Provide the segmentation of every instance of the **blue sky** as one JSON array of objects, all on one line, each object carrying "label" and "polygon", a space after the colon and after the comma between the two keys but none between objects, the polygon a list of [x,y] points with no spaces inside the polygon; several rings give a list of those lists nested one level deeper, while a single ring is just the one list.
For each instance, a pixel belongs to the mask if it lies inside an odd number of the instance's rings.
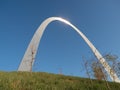
[{"label": "blue sky", "polygon": [[[42,22],[43,21],[47,18],[53,16],[57,16],[62,17],[68,20],[82,31],[102,54],[108,53],[110,52],[119,56],[120,56],[120,44],[119,40],[120,36],[120,1],[118,0],[18,0],[10,0],[12,1],[6,0],[0,0],[0,63],[0,70],[5,71],[16,71],[18,67],[26,49],[32,37],[36,30]],[[73,29],[66,25],[60,22],[56,21],[50,24],[46,29],[41,41],[33,70],[36,71],[48,72],[55,73],[59,73],[60,68],[61,69],[63,74],[70,75],[81,76],[85,76],[85,72],[80,69],[83,67],[83,63],[82,56],[86,57],[86,59],[93,57],[93,55],[91,51],[84,41],[83,40]]]}]

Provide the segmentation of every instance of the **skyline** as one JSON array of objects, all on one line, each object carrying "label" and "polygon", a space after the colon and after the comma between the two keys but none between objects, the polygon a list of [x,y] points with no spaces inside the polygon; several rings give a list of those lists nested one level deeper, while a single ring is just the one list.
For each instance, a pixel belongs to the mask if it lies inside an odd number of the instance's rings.
[{"label": "skyline", "polygon": [[[78,27],[90,40],[97,48],[102,54],[108,53],[110,52],[114,54],[120,55],[120,48],[119,37],[119,33],[120,25],[119,27],[120,19],[120,13],[118,3],[107,1],[100,1],[98,2],[93,0],[93,2],[87,1],[88,2],[76,0],[76,2],[72,1],[67,5],[66,6],[67,1],[63,1],[64,3],[58,1],[52,0],[56,2],[55,3],[51,2],[49,3],[45,3],[48,1],[36,1],[38,2],[31,1],[28,3],[25,1],[17,2],[13,2],[7,1],[8,3],[4,1],[0,1],[1,2],[0,7],[1,14],[0,19],[1,19],[0,24],[0,31],[1,29],[0,37],[1,45],[0,49],[1,61],[0,70],[11,71],[16,71],[20,62],[29,43],[34,33],[43,20],[51,16],[60,16],[67,19],[72,23]],[[41,41],[42,42],[39,48],[36,60],[37,61],[39,61],[34,64],[38,64],[33,69],[33,70],[38,71],[45,71],[49,72],[58,73],[58,69],[62,67],[63,73],[68,74],[72,73],[75,75],[82,76],[80,72],[80,68],[82,61],[82,56],[85,56],[88,60],[92,56],[91,52],[89,48],[83,40],[69,27],[61,23],[57,22],[52,22],[48,27]],[[74,5],[73,9],[70,5]],[[79,14],[79,10],[83,13]],[[86,6],[91,7],[89,8],[85,8]],[[55,54],[55,57],[52,56]],[[79,8],[78,10],[77,8],[78,6]],[[75,68],[71,68],[71,66],[73,67]],[[47,5],[47,8],[43,8],[46,7]],[[80,5],[78,4],[81,3]]]}]

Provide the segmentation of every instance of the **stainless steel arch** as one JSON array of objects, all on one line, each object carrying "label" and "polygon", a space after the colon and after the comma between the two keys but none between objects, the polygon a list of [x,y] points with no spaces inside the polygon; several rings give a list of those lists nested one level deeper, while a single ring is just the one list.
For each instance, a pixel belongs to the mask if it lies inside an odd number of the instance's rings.
[{"label": "stainless steel arch", "polygon": [[72,24],[66,20],[59,17],[51,17],[49,18],[44,21],[43,22],[39,27],[35,33],[25,53],[20,65],[18,69],[18,71],[31,71],[32,69],[32,67],[34,63],[36,54],[38,47],[39,44],[44,31],[48,24],[52,22],[53,21],[57,21],[55,20],[63,22],[67,24],[75,30],[84,40],[91,49],[92,51],[103,66],[107,72],[110,76],[110,77],[113,81],[118,82],[120,83],[120,81],[117,75],[116,74],[108,64],[99,52],[94,46],[82,32],[76,27]]}]

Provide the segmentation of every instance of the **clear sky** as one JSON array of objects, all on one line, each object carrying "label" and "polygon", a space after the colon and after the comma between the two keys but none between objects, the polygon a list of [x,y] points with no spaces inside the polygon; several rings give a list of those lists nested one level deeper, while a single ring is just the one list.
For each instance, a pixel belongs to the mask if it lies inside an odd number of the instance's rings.
[{"label": "clear sky", "polygon": [[[0,0],[0,70],[5,71],[16,71],[20,63],[26,49],[32,37],[36,30],[42,22],[43,21],[47,18],[53,16],[57,16],[62,17],[68,20],[82,31],[89,39],[102,54],[108,53],[110,52],[119,56],[120,56],[120,40],[119,42],[120,36],[120,1],[118,0]],[[54,22],[53,22],[47,27],[45,32],[42,38],[41,42],[33,69],[35,71],[49,72],[54,73],[59,73],[62,69],[62,73],[68,75],[83,76],[81,77],[85,76],[85,72],[81,70],[83,62],[82,57],[83,55],[87,59],[91,58],[93,55],[90,49],[80,36],[71,28],[65,24],[64,24],[60,22],[56,21]]]}]

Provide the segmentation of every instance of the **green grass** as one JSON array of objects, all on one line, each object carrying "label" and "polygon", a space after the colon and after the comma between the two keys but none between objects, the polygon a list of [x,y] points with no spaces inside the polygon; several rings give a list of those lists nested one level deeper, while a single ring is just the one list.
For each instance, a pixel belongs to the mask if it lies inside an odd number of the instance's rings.
[{"label": "green grass", "polygon": [[[92,80],[92,84],[89,79],[82,78],[69,76],[59,75],[45,73],[39,72],[31,72],[33,73],[29,72],[0,72],[0,90],[109,90],[108,87],[107,87],[105,82],[103,81]],[[109,82],[108,84],[110,88],[110,90],[120,90],[120,84],[116,83]]]}]

